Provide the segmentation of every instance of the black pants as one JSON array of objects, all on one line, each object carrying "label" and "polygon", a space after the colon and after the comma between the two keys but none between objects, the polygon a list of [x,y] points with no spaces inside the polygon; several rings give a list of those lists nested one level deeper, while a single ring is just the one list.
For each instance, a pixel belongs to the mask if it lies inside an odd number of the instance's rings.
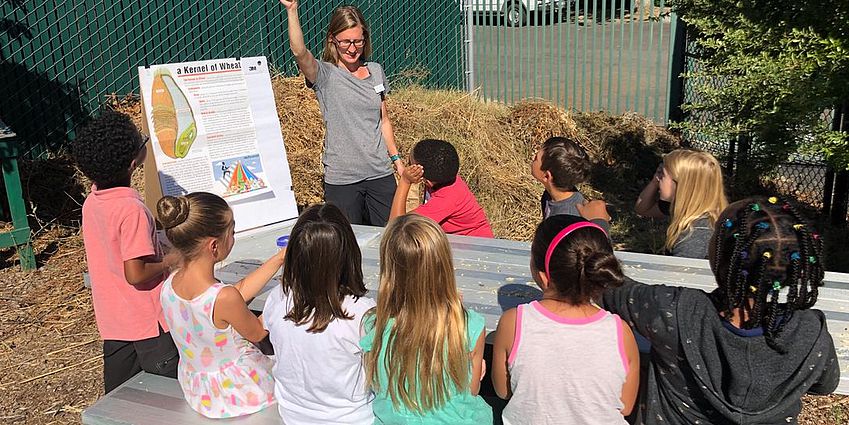
[{"label": "black pants", "polygon": [[141,371],[173,378],[177,378],[177,367],[179,359],[179,354],[169,332],[165,334],[160,327],[160,336],[138,341],[104,340],[103,345],[104,371],[104,379],[105,393],[108,393]]},{"label": "black pants", "polygon": [[393,174],[388,176],[372,180],[368,180],[346,185],[333,185],[324,183],[325,201],[339,207],[347,217],[351,224],[360,224],[376,226],[385,226],[388,221],[389,214],[392,202],[397,185]]}]

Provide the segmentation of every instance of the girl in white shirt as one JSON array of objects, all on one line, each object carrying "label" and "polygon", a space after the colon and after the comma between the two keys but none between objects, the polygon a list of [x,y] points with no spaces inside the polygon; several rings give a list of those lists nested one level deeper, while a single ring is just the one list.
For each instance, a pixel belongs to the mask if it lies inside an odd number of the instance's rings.
[{"label": "girl in white shirt", "polygon": [[361,266],[361,253],[351,226],[339,208],[331,204],[309,206],[301,215],[292,230],[283,267],[282,284],[271,291],[266,302],[263,315],[277,359],[272,371],[275,379],[275,395],[281,417],[287,425],[340,423],[349,424],[372,424],[374,420],[370,392],[365,389],[361,350],[358,345],[361,335],[361,319],[363,314],[375,305],[374,300],[363,297],[366,293]]}]

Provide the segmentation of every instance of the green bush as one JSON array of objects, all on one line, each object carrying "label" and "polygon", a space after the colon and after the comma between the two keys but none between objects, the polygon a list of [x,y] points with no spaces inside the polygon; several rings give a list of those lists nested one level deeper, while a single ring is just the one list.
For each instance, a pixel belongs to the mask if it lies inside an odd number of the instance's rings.
[{"label": "green bush", "polygon": [[[849,138],[845,132],[833,131],[824,116],[828,116],[836,105],[849,101],[849,0],[673,0],[673,8],[686,23],[695,40],[700,63],[699,70],[687,75],[702,100],[696,104],[685,105],[684,109],[704,111],[714,118],[707,123],[681,123],[682,128],[719,140],[743,138],[750,145],[744,170],[755,176],[764,174],[793,152],[821,154],[836,167],[849,170]],[[849,120],[849,111],[845,110],[845,120]],[[849,128],[849,121],[842,128]]]}]

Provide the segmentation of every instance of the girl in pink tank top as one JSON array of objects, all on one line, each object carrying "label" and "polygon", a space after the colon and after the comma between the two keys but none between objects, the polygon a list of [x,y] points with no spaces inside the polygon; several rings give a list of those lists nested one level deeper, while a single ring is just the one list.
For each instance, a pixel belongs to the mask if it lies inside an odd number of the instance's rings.
[{"label": "girl in pink tank top", "polygon": [[543,299],[506,311],[499,321],[493,353],[492,380],[498,396],[509,401],[501,416],[505,424],[573,424],[594,425],[627,424],[624,418],[634,406],[638,386],[639,358],[635,339],[629,327],[617,316],[600,309],[594,302],[605,289],[622,285],[624,277],[604,230],[597,225],[574,216],[554,215],[543,221],[537,228],[531,249],[531,273],[543,292]]}]

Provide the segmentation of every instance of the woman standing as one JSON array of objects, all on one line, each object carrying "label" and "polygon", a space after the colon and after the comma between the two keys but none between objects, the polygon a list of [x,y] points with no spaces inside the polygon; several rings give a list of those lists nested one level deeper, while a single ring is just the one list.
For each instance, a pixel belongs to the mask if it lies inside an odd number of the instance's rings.
[{"label": "woman standing", "polygon": [[290,46],[299,68],[304,75],[308,85],[315,91],[326,127],[323,156],[325,201],[336,205],[345,213],[352,224],[368,224],[383,227],[387,221],[396,186],[392,166],[393,162],[399,174],[403,172],[403,165],[395,143],[392,125],[387,112],[384,99],[389,89],[381,64],[366,61],[372,50],[369,29],[361,12],[354,6],[340,6],[334,10],[330,19],[321,60],[317,60],[306,48],[297,10],[297,1],[279,0],[287,10]]}]

